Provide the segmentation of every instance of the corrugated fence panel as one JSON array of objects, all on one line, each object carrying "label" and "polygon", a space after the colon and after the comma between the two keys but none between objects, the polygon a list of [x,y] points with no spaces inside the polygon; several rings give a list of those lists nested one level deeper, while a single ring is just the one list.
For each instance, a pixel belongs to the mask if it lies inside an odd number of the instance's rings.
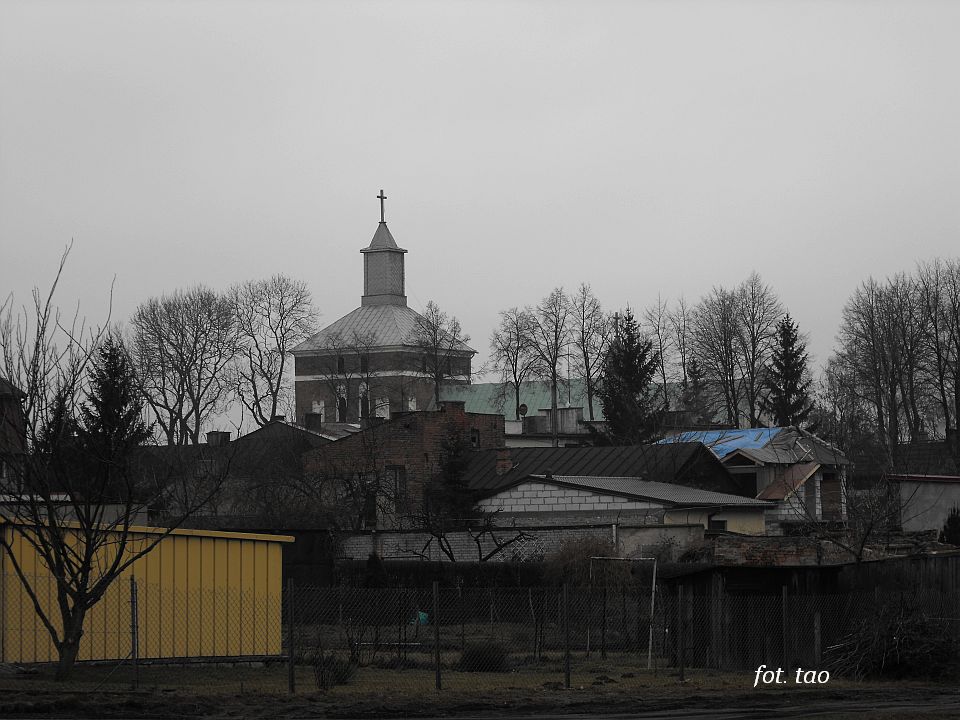
[{"label": "corrugated fence panel", "polygon": [[[136,578],[138,590],[139,655],[143,658],[212,657],[251,655],[278,655],[281,651],[282,543],[293,541],[289,537],[185,530],[179,530],[160,540],[154,549],[134,563],[125,574],[111,584],[101,601],[87,613],[78,660],[109,660],[126,658],[131,651],[131,576]],[[53,642],[7,556],[0,558],[0,662],[52,662],[57,656]],[[55,581],[29,542],[7,524],[0,529],[6,534],[45,614],[59,627]],[[155,539],[158,531],[138,528],[130,546],[134,550]]]}]

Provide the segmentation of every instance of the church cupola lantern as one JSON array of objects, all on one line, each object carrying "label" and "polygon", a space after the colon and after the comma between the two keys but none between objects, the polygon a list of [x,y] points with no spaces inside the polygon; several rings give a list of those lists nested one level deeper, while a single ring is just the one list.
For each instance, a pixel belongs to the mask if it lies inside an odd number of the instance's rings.
[{"label": "church cupola lantern", "polygon": [[384,203],[386,197],[382,189],[378,197],[381,207],[381,219],[374,236],[368,247],[361,250],[364,257],[364,291],[361,301],[361,306],[384,305],[395,305],[406,306],[404,256],[407,250],[399,248],[385,222]]}]

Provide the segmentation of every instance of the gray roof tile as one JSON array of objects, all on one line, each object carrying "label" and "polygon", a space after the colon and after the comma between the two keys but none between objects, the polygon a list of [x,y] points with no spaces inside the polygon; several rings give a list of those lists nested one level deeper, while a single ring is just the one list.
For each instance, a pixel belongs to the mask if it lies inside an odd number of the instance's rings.
[{"label": "gray roof tile", "polygon": [[[359,343],[370,347],[403,346],[414,346],[413,340],[418,320],[421,316],[413,309],[404,305],[370,305],[359,307],[322,330],[293,349],[293,354],[327,350]],[[471,353],[477,352],[464,343],[460,343],[460,352]]]}]

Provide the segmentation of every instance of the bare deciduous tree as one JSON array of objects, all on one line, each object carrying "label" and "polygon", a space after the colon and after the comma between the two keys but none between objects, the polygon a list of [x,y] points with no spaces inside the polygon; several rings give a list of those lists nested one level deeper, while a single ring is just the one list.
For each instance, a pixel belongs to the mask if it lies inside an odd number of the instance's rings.
[{"label": "bare deciduous tree", "polygon": [[690,344],[691,309],[682,295],[674,307],[668,311],[668,319],[672,333],[671,343],[675,351],[676,356],[677,372],[681,385],[682,392],[686,392],[688,388],[688,367],[691,359]]},{"label": "bare deciduous tree", "polygon": [[736,293],[716,286],[692,311],[690,343],[691,354],[703,369],[705,384],[709,392],[722,399],[726,423],[737,427],[739,418],[739,391],[737,357],[737,346],[739,331]]},{"label": "bare deciduous tree", "polygon": [[463,375],[466,368],[463,365],[464,359],[473,352],[465,344],[470,341],[470,336],[464,334],[458,319],[441,310],[435,302],[429,300],[423,314],[418,317],[411,341],[421,352],[423,361],[420,370],[429,376],[434,386],[434,400],[439,405],[441,385],[449,378]]},{"label": "bare deciduous tree", "polygon": [[236,364],[235,389],[237,396],[259,426],[264,426],[274,418],[288,397],[289,352],[292,347],[311,336],[316,331],[317,315],[307,284],[280,274],[269,279],[244,282],[232,288],[229,294],[237,320],[239,350]]},{"label": "bare deciduous tree", "polygon": [[528,311],[514,307],[500,313],[500,324],[491,336],[490,346],[492,366],[500,372],[502,383],[511,385],[514,390],[514,418],[520,420],[521,390],[523,382],[536,373],[539,357],[535,352],[532,342],[533,334],[533,320]]},{"label": "bare deciduous tree", "polygon": [[230,386],[227,370],[237,354],[237,322],[232,303],[228,299],[205,287],[200,287],[149,300],[138,307],[131,321],[133,328],[133,351],[144,395],[153,412],[168,444],[199,444],[203,425],[207,418],[223,408]]},{"label": "bare deciduous tree", "polygon": [[772,288],[764,283],[757,272],[753,272],[735,291],[738,330],[735,356],[742,386],[742,392],[749,428],[758,427],[760,423],[761,398],[764,390],[764,371],[770,360],[778,321],[783,314],[782,306]]},{"label": "bare deciduous tree", "polygon": [[570,319],[571,311],[569,301],[562,288],[558,287],[553,290],[532,310],[528,310],[533,320],[532,346],[539,360],[538,366],[540,374],[549,380],[551,389],[551,425],[552,443],[554,447],[558,447],[557,400],[557,391],[560,369],[560,360],[570,340]]},{"label": "bare deciduous tree", "polygon": [[[16,433],[23,453],[15,470],[0,477],[0,494],[14,500],[5,506],[5,526],[12,532],[0,534],[0,547],[58,652],[57,680],[67,680],[78,655],[86,617],[113,584],[131,565],[151,550],[208,499],[195,496],[174,515],[160,532],[138,533],[135,522],[170,493],[169,478],[144,472],[137,460],[142,449],[135,444],[150,434],[139,418],[141,405],[132,368],[120,342],[106,334],[104,328],[87,326],[76,317],[65,321],[54,304],[54,294],[70,249],[63,256],[49,294],[34,291],[32,309],[15,314],[11,299],[1,311],[0,334],[4,375],[20,390],[18,420],[5,416],[3,431]],[[48,576],[34,576],[34,569],[24,561],[32,554],[46,569]]]},{"label": "bare deciduous tree", "polygon": [[574,370],[584,383],[589,419],[594,421],[594,412],[593,403],[604,354],[609,341],[610,331],[610,319],[593,293],[589,284],[582,283],[574,294],[569,298],[570,310],[571,340],[575,353]]},{"label": "bare deciduous tree", "polygon": [[657,354],[657,372],[659,376],[660,392],[662,400],[662,409],[670,410],[670,400],[668,380],[672,354],[675,347],[675,337],[672,331],[672,322],[667,303],[658,295],[656,304],[644,310],[643,319],[645,328],[653,344],[653,348]]}]

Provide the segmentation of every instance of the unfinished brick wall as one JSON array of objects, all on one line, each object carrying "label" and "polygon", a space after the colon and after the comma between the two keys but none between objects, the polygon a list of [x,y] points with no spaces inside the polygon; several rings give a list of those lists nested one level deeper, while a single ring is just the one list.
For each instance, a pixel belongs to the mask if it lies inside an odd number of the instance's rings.
[{"label": "unfinished brick wall", "polygon": [[397,508],[398,514],[415,512],[421,507],[424,485],[440,471],[444,441],[454,433],[460,433],[466,443],[476,442],[475,450],[497,449],[504,446],[504,420],[502,415],[466,413],[462,402],[446,402],[440,411],[409,413],[371,427],[359,433],[325,445],[304,456],[304,469],[308,475],[323,475],[331,477],[344,472],[362,472],[369,475],[389,476],[401,467],[405,475],[406,491]]}]

